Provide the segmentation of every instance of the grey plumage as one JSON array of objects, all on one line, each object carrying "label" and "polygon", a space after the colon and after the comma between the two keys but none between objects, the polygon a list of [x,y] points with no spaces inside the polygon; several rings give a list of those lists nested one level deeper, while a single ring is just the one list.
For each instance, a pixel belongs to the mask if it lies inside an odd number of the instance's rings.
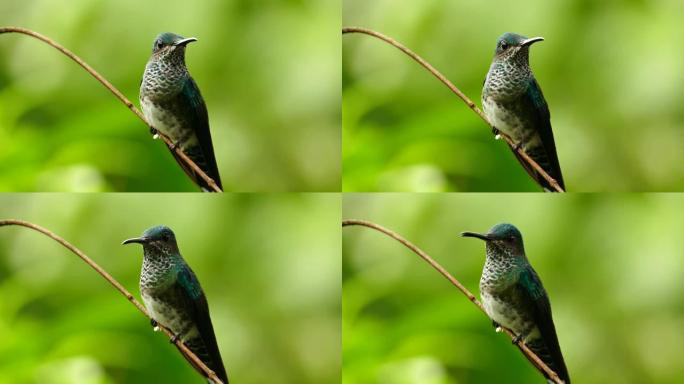
[{"label": "grey plumage", "polygon": [[[550,113],[542,92],[529,66],[529,46],[543,38],[526,38],[517,34],[507,33],[498,39],[495,55],[484,83],[482,94],[482,102],[484,113],[495,128],[508,135],[548,174],[557,181],[561,188],[565,189],[550,121]],[[514,154],[520,163],[535,181],[547,191],[554,191],[553,187],[514,150]]]},{"label": "grey plumage", "polygon": [[[198,87],[185,66],[185,45],[197,39],[183,37],[170,33],[162,33],[155,41],[152,55],[146,66],[140,88],[140,101],[143,113],[154,128],[167,135],[205,173],[222,189],[221,181],[215,157],[209,126],[207,109]],[[173,151],[171,152],[175,159],[189,177],[205,191],[211,191],[210,186]]]},{"label": "grey plumage", "polygon": [[570,384],[570,377],[559,344],[553,320],[549,298],[536,272],[530,264],[525,254],[522,236],[515,226],[508,224],[498,224],[485,234],[464,231],[463,236],[478,238],[486,242],[486,259],[480,281],[480,292],[484,309],[495,324],[499,324],[511,330],[546,364],[567,384]]},{"label": "grey plumage", "polygon": [[151,317],[157,322],[167,327],[206,365],[215,372],[224,384],[228,384],[228,379],[217,343],[206,297],[197,278],[180,254],[174,234],[168,227],[159,226],[148,229],[141,237],[126,240],[123,244],[138,243],[143,245],[144,254],[140,278],[140,290],[143,301]]}]

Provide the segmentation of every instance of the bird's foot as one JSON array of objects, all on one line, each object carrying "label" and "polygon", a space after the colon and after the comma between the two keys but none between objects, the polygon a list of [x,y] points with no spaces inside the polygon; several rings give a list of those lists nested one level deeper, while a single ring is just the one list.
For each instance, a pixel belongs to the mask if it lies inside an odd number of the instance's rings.
[{"label": "bird's foot", "polygon": [[152,134],[153,138],[154,139],[158,139],[159,137],[158,131],[154,127],[150,127],[150,133]]},{"label": "bird's foot", "polygon": [[181,144],[180,140],[179,140],[169,145],[169,148],[172,150],[177,150],[175,149],[180,148]]},{"label": "bird's foot", "polygon": [[523,143],[520,142],[516,143],[513,147],[514,151],[516,151],[516,152],[522,149],[522,144]]},{"label": "bird's foot", "polygon": [[153,328],[153,332],[154,331],[156,332],[160,330],[158,322],[154,319],[150,319],[150,323]]},{"label": "bird's foot", "polygon": [[512,340],[512,344],[519,344],[522,340],[524,343],[524,339],[526,338],[526,335],[522,333],[520,334],[519,334]]},{"label": "bird's foot", "polygon": [[181,339],[181,335],[179,334],[174,334],[172,338],[171,336],[170,343],[172,344],[176,344],[177,341]]},{"label": "bird's foot", "polygon": [[500,324],[493,320],[492,319],[492,324],[495,329],[495,333],[496,332],[498,333],[502,331]]},{"label": "bird's foot", "polygon": [[492,127],[492,133],[494,134],[495,140],[499,140],[501,138],[500,131],[500,130],[495,127]]}]

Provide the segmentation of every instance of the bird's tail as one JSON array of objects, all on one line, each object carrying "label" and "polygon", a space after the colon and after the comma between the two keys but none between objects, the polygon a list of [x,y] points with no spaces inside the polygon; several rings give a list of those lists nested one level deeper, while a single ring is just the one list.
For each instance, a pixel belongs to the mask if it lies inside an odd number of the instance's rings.
[{"label": "bird's tail", "polygon": [[[185,148],[185,154],[193,160],[197,166],[205,172],[208,176],[212,178],[218,187],[223,190],[222,184],[215,161],[208,167],[206,160],[201,152],[192,148]],[[170,150],[175,159],[185,173],[189,176],[191,180],[201,188],[202,192],[214,192],[210,185],[190,167],[185,162],[174,150]]]},{"label": "bird's tail", "polygon": [[[534,160],[550,176],[555,179],[561,188],[565,190],[564,182],[560,168],[556,158],[555,162],[550,160],[542,147],[531,148],[526,151],[526,154]],[[516,158],[531,177],[543,188],[545,192],[557,192],[546,179],[539,173],[519,154],[515,151],[512,151]]]},{"label": "bird's tail", "polygon": [[[209,351],[207,345],[199,338],[195,338],[186,341],[185,344],[207,367],[209,367],[224,384],[229,384],[228,377],[219,352],[217,348],[216,351]],[[194,367],[195,365],[192,361],[186,358]]]},{"label": "bird's tail", "polygon": [[570,384],[570,379],[568,371],[559,349],[556,351],[551,350],[541,338],[532,340],[526,342],[526,345],[551,369],[552,369],[565,384]]}]

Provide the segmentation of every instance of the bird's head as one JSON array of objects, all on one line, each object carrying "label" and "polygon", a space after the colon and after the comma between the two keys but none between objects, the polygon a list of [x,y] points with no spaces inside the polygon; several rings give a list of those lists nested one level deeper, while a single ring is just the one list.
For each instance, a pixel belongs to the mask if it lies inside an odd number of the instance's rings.
[{"label": "bird's head", "polygon": [[133,238],[125,240],[122,244],[128,244],[135,243],[142,244],[144,249],[147,251],[155,251],[167,255],[176,254],[178,253],[178,249],[175,236],[172,230],[165,226],[155,226],[145,231],[141,237]]},{"label": "bird's head", "polygon": [[153,54],[157,59],[172,57],[184,57],[185,48],[188,43],[197,41],[195,37],[185,38],[173,33],[167,32],[159,34],[153,43]]},{"label": "bird's head", "polygon": [[522,236],[519,230],[515,226],[505,223],[498,224],[491,228],[487,233],[483,234],[472,232],[462,232],[462,237],[472,237],[480,239],[486,242],[487,247],[493,247],[498,250],[503,251],[503,253],[510,255],[524,255],[524,249]]},{"label": "bird's head", "polygon": [[545,39],[542,37],[538,37],[528,38],[524,36],[509,32],[502,35],[497,41],[495,53],[495,58],[500,60],[517,59],[523,59],[526,63],[528,57],[530,45]]}]

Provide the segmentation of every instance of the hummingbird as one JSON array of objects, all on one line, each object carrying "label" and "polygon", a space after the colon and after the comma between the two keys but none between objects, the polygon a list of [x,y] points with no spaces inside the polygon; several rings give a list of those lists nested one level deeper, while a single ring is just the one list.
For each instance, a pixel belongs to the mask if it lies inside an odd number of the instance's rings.
[{"label": "hummingbird", "polygon": [[[537,42],[544,41],[542,37],[527,38],[513,33],[506,33],[498,39],[493,60],[486,77],[482,92],[482,104],[485,115],[494,128],[494,133],[502,132],[511,137],[516,144],[565,190],[551,126],[549,109],[542,92],[529,66],[529,46]],[[514,155],[529,174],[545,191],[554,191],[552,186],[514,150]]]},{"label": "hummingbird", "polygon": [[144,254],[140,280],[140,290],[143,301],[152,319],[152,325],[156,327],[157,323],[161,324],[170,329],[175,335],[171,341],[181,340],[195,355],[211,369],[224,384],[228,384],[227,374],[222,361],[212,324],[206,297],[195,274],[181,256],[173,231],[165,226],[156,226],[145,231],[142,236],[125,240],[123,244],[137,243],[142,245]]},{"label": "hummingbird", "polygon": [[478,238],[486,242],[486,259],[479,285],[483,307],[496,328],[503,326],[513,331],[516,335],[514,343],[522,341],[567,384],[571,381],[561,351],[552,317],[550,301],[540,279],[526,257],[521,233],[514,225],[504,223],[495,225],[485,234],[464,231],[461,236]]},{"label": "hummingbird", "polygon": [[[167,32],[159,35],[154,41],[152,55],[147,63],[141,83],[139,99],[144,116],[153,128],[153,133],[157,130],[167,135],[184,153],[222,189],[220,177],[214,153],[209,125],[207,108],[197,85],[189,73],[185,63],[185,50],[188,43],[198,41],[195,37],[186,38]],[[185,173],[204,191],[210,191],[210,186],[170,148],[172,154]]]}]

